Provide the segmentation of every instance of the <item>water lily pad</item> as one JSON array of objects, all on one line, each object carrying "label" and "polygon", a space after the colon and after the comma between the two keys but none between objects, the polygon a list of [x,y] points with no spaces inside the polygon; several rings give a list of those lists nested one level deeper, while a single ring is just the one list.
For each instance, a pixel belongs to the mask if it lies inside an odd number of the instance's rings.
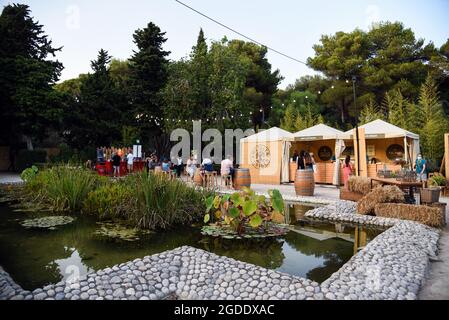
[{"label": "water lily pad", "polygon": [[273,223],[268,223],[266,227],[261,227],[257,229],[252,228],[248,225],[244,234],[240,235],[229,226],[225,225],[221,226],[219,225],[208,225],[203,227],[201,232],[203,236],[208,236],[217,237],[225,239],[256,239],[269,238],[276,237],[284,235],[289,232],[287,225],[281,225]]},{"label": "water lily pad", "polygon": [[66,216],[47,216],[47,217],[32,219],[23,220],[20,224],[24,227],[29,228],[41,228],[45,229],[54,230],[59,226],[65,225],[73,222],[75,219],[74,217]]},{"label": "water lily pad", "polygon": [[119,223],[115,222],[107,221],[109,222],[97,222],[100,228],[96,230],[94,234],[101,237],[115,240],[130,241],[135,241],[140,240],[140,235],[145,235],[153,232],[149,230],[142,230],[135,228],[130,228]]}]

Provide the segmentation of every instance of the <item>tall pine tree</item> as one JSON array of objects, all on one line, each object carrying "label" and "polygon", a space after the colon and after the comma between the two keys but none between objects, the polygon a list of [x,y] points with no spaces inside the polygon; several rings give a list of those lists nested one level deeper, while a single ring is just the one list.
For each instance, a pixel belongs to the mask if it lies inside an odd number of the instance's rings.
[{"label": "tall pine tree", "polygon": [[14,4],[5,6],[0,17],[0,112],[2,116],[2,123],[0,131],[1,139],[6,143],[11,144],[18,143],[20,139],[25,138],[28,149],[33,149],[33,141],[43,139],[51,126],[57,126],[62,112],[60,101],[61,95],[52,88],[58,79],[63,68],[62,63],[47,58],[54,55],[62,48],[54,48],[52,42],[44,32],[43,27],[31,18],[29,6],[20,4]]},{"label": "tall pine tree", "polygon": [[165,32],[161,32],[160,28],[151,21],[145,28],[136,30],[133,36],[137,48],[134,52],[130,60],[130,99],[131,109],[129,122],[136,124],[140,132],[141,137],[148,143],[152,137],[159,136],[162,132],[160,125],[163,124],[152,120],[156,117],[161,117],[163,113],[163,101],[161,93],[161,89],[165,86],[168,75],[168,62],[167,57],[170,52],[163,50],[162,46],[166,41]]}]

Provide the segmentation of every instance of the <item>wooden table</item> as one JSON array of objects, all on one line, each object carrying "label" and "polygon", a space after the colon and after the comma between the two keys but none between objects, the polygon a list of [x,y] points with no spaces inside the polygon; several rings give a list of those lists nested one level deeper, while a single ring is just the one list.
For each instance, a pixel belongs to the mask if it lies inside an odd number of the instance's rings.
[{"label": "wooden table", "polygon": [[403,189],[408,189],[408,193],[410,197],[410,199],[416,202],[414,196],[414,191],[413,193],[414,188],[416,188],[423,187],[423,183],[418,181],[404,181],[398,180],[395,178],[382,178],[374,177],[376,178],[371,178],[371,190],[373,187],[373,181],[379,182],[382,186],[385,185],[395,185],[399,187],[400,189],[405,190]]}]

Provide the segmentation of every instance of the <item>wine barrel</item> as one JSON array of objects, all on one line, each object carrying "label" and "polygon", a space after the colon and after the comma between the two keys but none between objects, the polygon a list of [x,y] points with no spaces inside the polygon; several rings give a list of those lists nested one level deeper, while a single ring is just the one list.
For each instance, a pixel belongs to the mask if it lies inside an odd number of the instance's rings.
[{"label": "wine barrel", "polygon": [[194,184],[198,186],[202,186],[203,182],[203,178],[201,174],[201,170],[198,168],[197,168],[194,175]]},{"label": "wine barrel", "polygon": [[314,192],[315,181],[314,180],[314,174],[313,170],[297,170],[296,175],[295,184],[295,189],[296,195],[303,196],[313,196]]},{"label": "wine barrel", "polygon": [[236,190],[240,190],[244,187],[248,187],[248,189],[251,185],[251,178],[249,169],[243,168],[235,169],[233,183],[234,181],[234,187]]}]

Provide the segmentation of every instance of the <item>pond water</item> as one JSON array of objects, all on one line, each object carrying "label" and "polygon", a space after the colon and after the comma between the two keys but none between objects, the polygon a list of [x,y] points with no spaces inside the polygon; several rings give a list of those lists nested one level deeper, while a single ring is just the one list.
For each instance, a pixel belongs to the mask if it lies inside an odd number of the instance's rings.
[{"label": "pond water", "polygon": [[340,224],[332,224],[315,222],[304,219],[304,213],[314,207],[301,205],[287,206],[286,222],[291,225],[291,231],[281,238],[267,240],[220,240],[201,236],[199,226],[184,226],[168,231],[141,235],[137,241],[112,240],[94,234],[100,227],[92,217],[80,216],[73,223],[59,227],[55,230],[45,230],[27,229],[20,225],[22,220],[50,215],[47,213],[18,212],[3,202],[0,206],[0,265],[25,289],[30,290],[76,276],[111,266],[185,245],[191,246],[267,268],[307,278],[321,283],[341,267],[359,249],[383,230],[367,229]]}]

